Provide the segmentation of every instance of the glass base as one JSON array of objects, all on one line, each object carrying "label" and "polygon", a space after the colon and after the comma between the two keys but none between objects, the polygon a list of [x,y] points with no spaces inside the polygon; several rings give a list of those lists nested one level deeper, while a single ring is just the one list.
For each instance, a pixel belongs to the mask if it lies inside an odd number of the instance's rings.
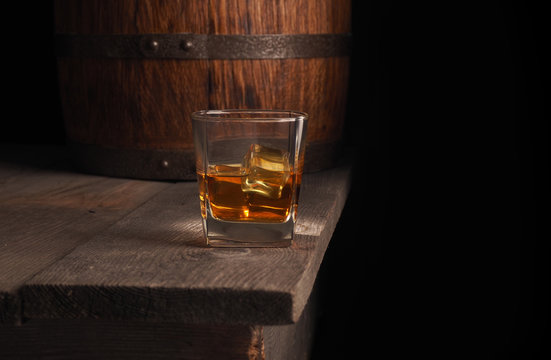
[{"label": "glass base", "polygon": [[262,223],[248,222],[224,221],[213,218],[208,210],[206,218],[203,218],[203,224],[204,232],[208,245],[214,247],[289,247],[292,243],[294,228],[294,222],[291,216],[286,223]]}]

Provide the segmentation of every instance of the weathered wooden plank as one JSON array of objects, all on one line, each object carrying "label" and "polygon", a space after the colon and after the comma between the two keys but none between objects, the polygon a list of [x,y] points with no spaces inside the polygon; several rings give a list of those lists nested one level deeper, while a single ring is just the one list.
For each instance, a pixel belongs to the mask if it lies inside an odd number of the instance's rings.
[{"label": "weathered wooden plank", "polygon": [[[17,294],[20,287],[25,281],[41,270],[52,264],[89,239],[99,231],[109,226],[144,202],[157,192],[169,185],[168,183],[140,181],[93,176],[71,172],[66,160],[66,154],[58,149],[48,154],[55,154],[58,158],[49,158],[41,153],[43,148],[35,148],[34,152],[38,161],[31,161],[31,153],[20,155],[3,153],[0,165],[0,323],[18,321],[20,316],[20,301]],[[45,164],[59,170],[54,170],[41,167]],[[21,150],[14,146],[13,151]]]},{"label": "weathered wooden plank", "polygon": [[299,208],[298,234],[292,247],[286,248],[208,248],[203,243],[196,183],[176,183],[157,194],[145,204],[28,281],[21,291],[25,304],[24,315],[29,318],[100,318],[133,320],[178,321],[189,323],[264,324],[283,324],[297,322],[310,294],[318,269],[347,196],[350,168],[342,167],[326,171],[305,175]]},{"label": "weathered wooden plank", "polygon": [[258,326],[236,325],[217,326],[209,325],[189,325],[172,322],[157,322],[123,321],[95,319],[33,319],[20,326],[0,325],[0,359],[72,359],[208,359],[241,360],[263,360],[263,346],[262,327]]},{"label": "weathered wooden plank", "polygon": [[297,323],[271,326],[250,325],[188,324],[177,322],[159,322],[89,319],[31,319],[20,326],[0,324],[0,359],[101,359],[105,358],[114,359],[208,359],[279,360],[306,360],[310,357],[315,321],[315,294],[313,293]]},{"label": "weathered wooden plank", "polygon": [[315,334],[316,318],[316,308],[318,295],[315,287],[299,319],[296,323],[292,324],[264,326],[262,329],[263,339],[263,349],[266,360],[307,360],[311,359],[313,342]]}]

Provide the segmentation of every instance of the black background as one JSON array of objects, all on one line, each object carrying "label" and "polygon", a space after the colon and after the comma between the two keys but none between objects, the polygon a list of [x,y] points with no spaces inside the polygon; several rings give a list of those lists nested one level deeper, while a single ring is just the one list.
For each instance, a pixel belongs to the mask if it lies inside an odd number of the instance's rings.
[{"label": "black background", "polygon": [[[445,359],[465,354],[465,358],[498,359],[539,359],[549,352],[549,335],[549,196],[548,145],[549,57],[544,51],[549,22],[542,6],[519,1],[431,2],[354,0],[353,15],[354,52],[345,137],[357,163],[352,192],[320,271],[321,310],[313,359],[375,358],[388,359],[415,355]],[[53,11],[50,1],[32,3],[14,2],[4,8],[3,38],[3,116],[0,141],[63,145],[65,137],[58,93],[53,42]]]},{"label": "black background", "polygon": [[549,169],[548,145],[549,57],[543,51],[549,29],[543,8],[519,1],[437,2],[356,1],[353,16],[355,43],[346,139],[353,143],[360,160],[351,196],[321,270],[330,285],[323,287],[326,311],[315,358],[350,358],[360,354],[362,358],[393,359],[418,355],[425,358],[540,359],[550,355],[549,312]]}]

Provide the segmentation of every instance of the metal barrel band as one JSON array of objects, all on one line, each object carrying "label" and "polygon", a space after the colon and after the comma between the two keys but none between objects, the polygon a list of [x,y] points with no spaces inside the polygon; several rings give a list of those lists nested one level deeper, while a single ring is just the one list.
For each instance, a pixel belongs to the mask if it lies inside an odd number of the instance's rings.
[{"label": "metal barrel band", "polygon": [[[81,171],[112,176],[146,179],[179,180],[196,180],[194,149],[149,149],[117,148],[91,144],[86,144],[69,140],[68,145],[72,155],[73,159]],[[308,173],[317,171],[327,168],[339,159],[342,145],[339,141],[334,142],[315,142],[306,144],[304,173]]]},{"label": "metal barrel band", "polygon": [[350,33],[336,34],[278,34],[256,35],[220,35],[180,33],[176,34],[92,34],[88,35],[72,34],[56,34],[56,53],[58,57],[89,57],[112,58],[158,58],[181,59],[273,59],[331,57],[348,56],[351,50],[352,42],[352,37]]}]

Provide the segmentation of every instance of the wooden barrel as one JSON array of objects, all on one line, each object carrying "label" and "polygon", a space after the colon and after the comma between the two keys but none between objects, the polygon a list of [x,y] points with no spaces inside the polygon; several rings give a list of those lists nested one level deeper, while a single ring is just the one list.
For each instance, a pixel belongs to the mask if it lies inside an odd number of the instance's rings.
[{"label": "wooden barrel", "polygon": [[177,1],[141,0],[55,0],[56,45],[60,91],[66,134],[78,164],[85,171],[114,176],[153,179],[195,179],[191,117],[193,111],[204,109],[284,109],[304,111],[310,115],[307,133],[305,171],[310,172],[334,166],[341,144],[348,83],[350,39],[350,0],[183,0]]}]

